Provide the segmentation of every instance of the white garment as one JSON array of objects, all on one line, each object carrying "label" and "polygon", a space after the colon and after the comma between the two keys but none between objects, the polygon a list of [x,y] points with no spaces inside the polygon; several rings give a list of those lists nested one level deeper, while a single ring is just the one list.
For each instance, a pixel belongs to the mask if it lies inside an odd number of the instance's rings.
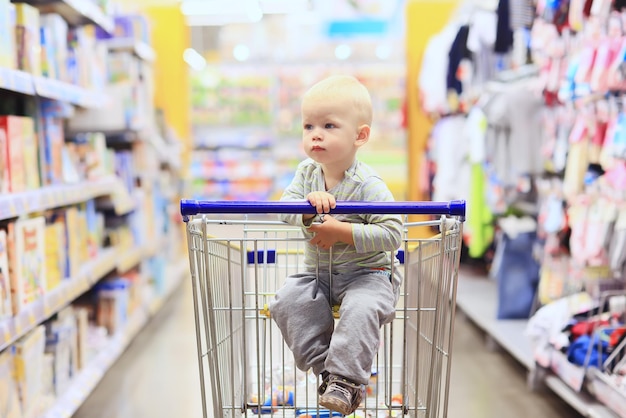
[{"label": "white garment", "polygon": [[474,54],[474,85],[481,85],[494,77],[497,63],[497,57],[494,52],[494,48],[497,31],[497,15],[494,11],[482,10],[474,10],[471,20],[467,43],[467,47]]},{"label": "white garment", "polygon": [[447,95],[447,78],[449,59],[449,53],[452,45],[458,33],[459,27],[456,25],[447,25],[441,32],[430,39],[427,45],[422,61],[422,65],[418,80],[418,87],[423,97],[423,107],[426,112],[444,114],[449,112],[449,107]]},{"label": "white garment", "polygon": [[486,152],[486,133],[488,121],[482,109],[475,105],[469,112],[466,123],[466,132],[469,142],[469,148],[468,157],[471,163],[476,163],[481,164],[485,162],[487,157]]},{"label": "white garment", "polygon": [[468,49],[477,54],[483,47],[493,47],[496,39],[497,25],[497,15],[494,11],[480,10],[476,10],[472,16],[470,29],[467,42]]},{"label": "white garment", "polygon": [[587,293],[579,293],[555,301],[542,307],[530,318],[525,331],[525,335],[530,339],[533,346],[535,348],[544,346],[554,338],[558,338],[562,330],[568,323],[571,319],[573,315],[583,312],[593,308],[593,303],[590,297]]},{"label": "white garment", "polygon": [[465,132],[466,120],[464,116],[451,116],[440,120],[433,131],[431,141],[433,158],[437,167],[433,182],[434,191],[432,200],[439,201],[447,201],[460,199],[469,200],[471,168],[467,157],[468,153],[469,141]]}]

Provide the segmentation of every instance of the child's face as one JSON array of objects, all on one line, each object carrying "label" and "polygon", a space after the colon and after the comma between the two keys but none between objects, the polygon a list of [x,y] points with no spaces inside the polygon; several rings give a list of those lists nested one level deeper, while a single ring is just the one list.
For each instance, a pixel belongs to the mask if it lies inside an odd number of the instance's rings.
[{"label": "child's face", "polygon": [[351,166],[360,143],[358,139],[360,127],[355,114],[351,110],[350,106],[346,100],[324,100],[320,98],[307,98],[302,102],[303,146],[306,154],[318,163],[328,166],[333,166],[343,170],[347,169]]}]

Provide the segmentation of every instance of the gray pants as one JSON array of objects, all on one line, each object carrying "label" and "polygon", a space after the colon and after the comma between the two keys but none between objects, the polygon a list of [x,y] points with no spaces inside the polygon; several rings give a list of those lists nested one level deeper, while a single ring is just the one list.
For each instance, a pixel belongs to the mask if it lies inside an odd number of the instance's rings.
[{"label": "gray pants", "polygon": [[[370,377],[372,364],[379,347],[381,326],[394,320],[400,279],[396,277],[392,284],[389,272],[364,269],[350,274],[332,273],[332,291],[328,272],[320,272],[319,281],[314,272],[301,273],[288,277],[276,296],[270,307],[271,315],[280,329],[287,344],[294,356],[298,369],[306,371],[311,368],[317,376],[323,371],[341,376],[361,384],[367,384]],[[340,319],[335,326],[331,306],[340,303]],[[332,303],[328,302],[332,294]]]}]

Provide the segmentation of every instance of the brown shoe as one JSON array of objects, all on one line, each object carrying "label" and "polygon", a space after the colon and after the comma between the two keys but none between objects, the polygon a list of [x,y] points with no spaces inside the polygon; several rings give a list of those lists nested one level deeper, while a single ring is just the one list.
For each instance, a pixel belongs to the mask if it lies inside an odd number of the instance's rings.
[{"label": "brown shoe", "polygon": [[319,402],[320,406],[327,408],[332,411],[335,411],[345,415],[350,415],[358,408],[363,398],[364,386],[350,381],[339,376],[330,374],[328,381],[328,385],[324,394],[320,397]]}]

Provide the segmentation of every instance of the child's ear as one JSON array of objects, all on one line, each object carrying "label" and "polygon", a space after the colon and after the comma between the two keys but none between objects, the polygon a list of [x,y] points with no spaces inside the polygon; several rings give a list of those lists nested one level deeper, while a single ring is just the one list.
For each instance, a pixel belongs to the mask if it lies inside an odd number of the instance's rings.
[{"label": "child's ear", "polygon": [[369,125],[361,125],[358,129],[358,135],[356,139],[356,143],[358,147],[364,144],[368,141],[370,135],[370,131],[371,129]]}]

